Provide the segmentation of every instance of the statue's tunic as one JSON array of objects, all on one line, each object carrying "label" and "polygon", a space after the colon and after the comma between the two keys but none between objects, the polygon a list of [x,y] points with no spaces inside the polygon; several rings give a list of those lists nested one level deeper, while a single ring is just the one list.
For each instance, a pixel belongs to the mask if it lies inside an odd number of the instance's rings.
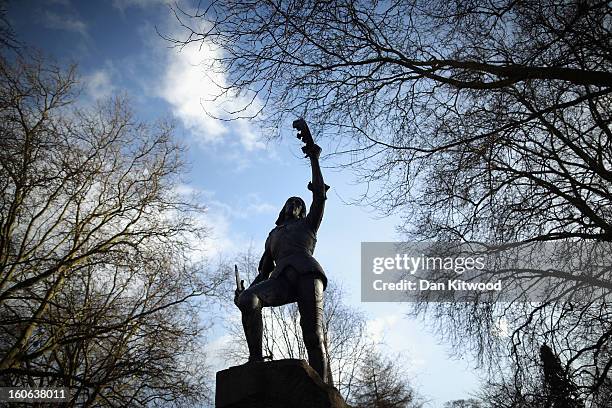
[{"label": "statue's tunic", "polygon": [[317,191],[309,184],[309,188],[313,190],[313,201],[308,214],[305,218],[289,221],[276,227],[270,232],[265,244],[265,251],[258,269],[265,274],[270,271],[269,278],[275,279],[282,275],[287,267],[291,266],[301,275],[311,275],[322,280],[325,288],[328,283],[323,269],[313,256],[316,243],[316,234],[322,218],[326,197],[325,190]]},{"label": "statue's tunic", "polygon": [[265,249],[271,256],[275,263],[274,270],[270,273],[270,278],[276,278],[281,275],[287,266],[291,266],[297,270],[300,274],[313,274],[317,277],[321,278],[326,287],[327,279],[321,266],[312,255],[315,248],[316,240],[316,236],[304,218],[278,226],[271,231],[266,241]]}]

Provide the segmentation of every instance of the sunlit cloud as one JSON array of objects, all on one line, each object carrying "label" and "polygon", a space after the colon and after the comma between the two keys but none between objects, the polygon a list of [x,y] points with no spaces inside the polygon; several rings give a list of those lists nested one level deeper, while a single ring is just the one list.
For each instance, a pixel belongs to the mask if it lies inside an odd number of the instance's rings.
[{"label": "sunlit cloud", "polygon": [[203,190],[188,184],[180,184],[175,187],[174,191],[183,198],[200,200],[206,203],[206,211],[196,217],[196,223],[207,229],[207,235],[202,239],[195,240],[189,243],[194,249],[194,255],[209,259],[226,255],[231,255],[243,251],[253,243],[251,239],[245,236],[240,230],[240,222],[249,217],[264,213],[274,214],[278,210],[275,206],[261,200],[258,194],[253,193],[244,195],[244,200],[239,203],[229,204],[216,198],[214,192]]},{"label": "sunlit cloud", "polygon": [[184,126],[195,133],[196,137],[206,142],[219,141],[223,135],[227,133],[228,129],[221,121],[210,116],[212,114],[218,113],[219,109],[213,98],[219,93],[219,88],[215,81],[223,80],[223,78],[206,69],[206,65],[202,61],[206,58],[211,59],[217,57],[217,53],[210,48],[199,50],[195,47],[187,47],[177,52],[169,51],[168,62],[160,91],[160,95],[172,106],[174,115],[183,122]]},{"label": "sunlit cloud", "polygon": [[[192,134],[197,141],[203,144],[227,143],[237,140],[245,151],[263,149],[265,145],[253,130],[248,120],[233,118],[232,113],[239,112],[243,115],[253,114],[260,107],[258,101],[242,95],[238,96],[222,92],[228,83],[225,71],[217,62],[222,56],[222,50],[207,42],[196,43],[180,48],[169,48],[166,57],[165,67],[158,94],[171,105],[173,113]],[[181,38],[181,33],[176,32],[170,37]]]},{"label": "sunlit cloud", "polygon": [[99,69],[83,77],[83,83],[87,94],[92,100],[96,100],[108,98],[114,93],[116,89],[112,82],[111,75],[108,70],[103,69]]},{"label": "sunlit cloud", "polygon": [[387,333],[391,331],[397,324],[401,320],[401,316],[397,314],[376,318],[377,319],[368,320],[366,326],[366,331],[368,335],[375,343],[385,342]]}]

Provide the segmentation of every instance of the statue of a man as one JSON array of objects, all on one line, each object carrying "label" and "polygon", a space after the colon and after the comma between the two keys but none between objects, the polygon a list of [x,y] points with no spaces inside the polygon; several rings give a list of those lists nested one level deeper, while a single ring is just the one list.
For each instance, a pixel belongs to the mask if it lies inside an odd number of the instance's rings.
[{"label": "statue of a man", "polygon": [[308,353],[309,364],[319,374],[323,381],[327,382],[327,362],[323,348],[323,295],[327,282],[323,269],[312,255],[316,244],[316,234],[323,216],[327,187],[324,183],[319,163],[321,148],[313,142],[309,129],[305,121],[300,119],[294,122],[293,126],[299,131],[298,136],[307,144],[301,149],[310,159],[312,171],[312,181],[308,186],[314,196],[308,214],[303,200],[298,197],[292,197],[287,200],[276,221],[276,226],[269,234],[265,244],[265,250],[258,267],[258,275],[246,290],[236,289],[235,302],[242,312],[242,320],[249,351],[249,362],[262,361],[262,342],[263,328],[261,311],[263,307],[278,306],[294,302],[298,303],[304,343]]}]

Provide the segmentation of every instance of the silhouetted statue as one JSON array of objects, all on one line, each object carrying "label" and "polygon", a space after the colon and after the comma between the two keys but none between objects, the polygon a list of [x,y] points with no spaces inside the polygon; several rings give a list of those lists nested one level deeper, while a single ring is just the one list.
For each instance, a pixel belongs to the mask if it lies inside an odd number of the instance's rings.
[{"label": "silhouetted statue", "polygon": [[265,244],[265,250],[258,267],[258,276],[245,291],[243,283],[237,288],[234,301],[240,309],[249,351],[249,362],[263,361],[262,342],[263,328],[261,311],[263,307],[277,306],[297,302],[301,320],[300,321],[310,366],[318,373],[323,381],[327,382],[327,363],[324,352],[322,325],[323,317],[323,293],[328,282],[322,268],[312,255],[316,245],[316,234],[322,219],[328,186],[325,186],[319,164],[321,149],[313,140],[307,125],[303,118],[293,122],[293,127],[298,130],[298,135],[305,143],[302,150],[310,160],[312,171],[312,181],[307,185],[313,196],[312,203],[307,215],[305,202],[300,197],[291,197],[287,200],[276,221],[276,226],[269,234]]}]

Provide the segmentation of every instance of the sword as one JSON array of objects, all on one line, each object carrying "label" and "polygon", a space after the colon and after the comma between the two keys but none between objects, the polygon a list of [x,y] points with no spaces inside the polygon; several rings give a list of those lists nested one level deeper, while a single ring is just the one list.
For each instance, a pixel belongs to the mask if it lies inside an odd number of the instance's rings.
[{"label": "sword", "polygon": [[244,285],[244,280],[241,280],[237,265],[235,265],[235,278],[237,291],[243,291],[245,290]]},{"label": "sword", "polygon": [[298,119],[293,121],[292,126],[294,129],[298,130],[297,138],[303,140],[301,141],[306,144],[302,147],[302,151],[307,154],[308,149],[315,145],[315,144],[309,129],[308,126],[303,118]]}]

